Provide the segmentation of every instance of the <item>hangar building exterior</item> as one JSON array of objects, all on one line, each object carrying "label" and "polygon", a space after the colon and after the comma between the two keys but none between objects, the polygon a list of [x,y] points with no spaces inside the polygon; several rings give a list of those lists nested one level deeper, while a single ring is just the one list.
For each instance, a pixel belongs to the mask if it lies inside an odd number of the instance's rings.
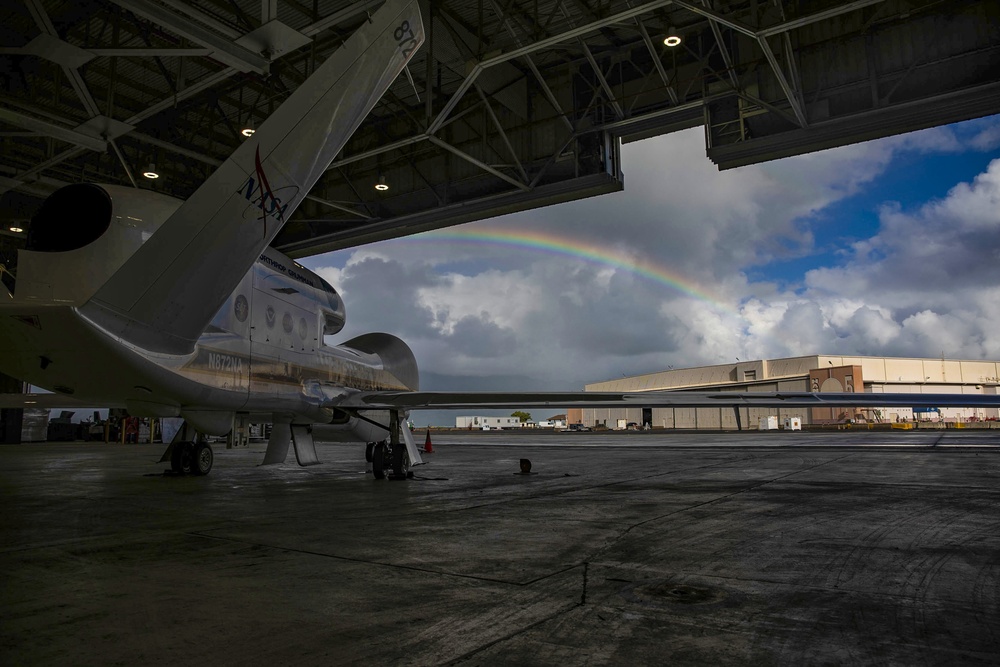
[{"label": "hangar building exterior", "polygon": [[[1000,409],[968,408],[937,408],[920,402],[920,393],[996,394],[1000,383],[1000,361],[953,360],[941,358],[898,358],[826,355],[811,355],[769,360],[759,360],[664,371],[588,384],[585,391],[637,392],[661,390],[760,392],[835,392],[914,393],[914,405],[910,408],[740,408],[743,427],[753,427],[764,417],[777,415],[779,424],[786,418],[799,417],[804,424],[834,423],[850,419],[863,419],[878,422],[892,422],[926,418],[961,421],[1000,419]],[[585,408],[568,411],[568,422],[613,428],[622,420],[659,428],[707,429],[737,429],[736,415],[731,407],[711,408],[632,408]]]}]

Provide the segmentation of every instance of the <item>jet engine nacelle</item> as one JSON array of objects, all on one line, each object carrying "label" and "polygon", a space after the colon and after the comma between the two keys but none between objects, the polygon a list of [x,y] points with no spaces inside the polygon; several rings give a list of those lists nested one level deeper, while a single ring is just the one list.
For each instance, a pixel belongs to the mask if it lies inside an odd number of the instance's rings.
[{"label": "jet engine nacelle", "polygon": [[17,280],[14,297],[18,301],[54,301],[72,305],[82,305],[99,289],[180,205],[182,201],[162,194],[114,185],[74,184],[62,188],[50,196],[33,219],[29,231],[26,249],[19,251]]}]

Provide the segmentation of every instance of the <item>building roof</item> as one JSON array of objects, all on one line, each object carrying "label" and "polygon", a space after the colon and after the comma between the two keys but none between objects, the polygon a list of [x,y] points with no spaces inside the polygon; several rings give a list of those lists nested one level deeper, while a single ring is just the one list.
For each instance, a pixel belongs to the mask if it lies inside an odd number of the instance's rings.
[{"label": "building roof", "polygon": [[930,383],[959,384],[1000,384],[1000,361],[978,360],[957,360],[941,358],[915,358],[832,355],[817,354],[768,360],[737,361],[733,363],[665,370],[646,374],[591,383],[585,386],[585,391],[644,391],[720,387],[737,384],[746,385],[807,377],[811,369],[860,365],[865,383],[896,384]]}]

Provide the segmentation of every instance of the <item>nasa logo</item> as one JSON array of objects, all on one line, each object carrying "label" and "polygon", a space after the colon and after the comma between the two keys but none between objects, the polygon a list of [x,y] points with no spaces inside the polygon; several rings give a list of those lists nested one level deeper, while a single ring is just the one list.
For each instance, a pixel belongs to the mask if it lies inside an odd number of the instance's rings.
[{"label": "nasa logo", "polygon": [[284,223],[287,210],[299,192],[299,188],[294,185],[272,188],[265,174],[261,164],[258,146],[255,156],[255,176],[249,176],[236,192],[242,194],[250,204],[244,212],[244,219],[262,221],[266,222],[269,217],[279,223]]},{"label": "nasa logo", "polygon": [[283,328],[286,333],[291,333],[293,329],[293,322],[292,318],[290,314],[286,312],[283,316],[282,324]]},{"label": "nasa logo", "polygon": [[245,322],[248,316],[249,310],[249,306],[246,297],[242,295],[238,295],[234,304],[234,313],[239,322]]},{"label": "nasa logo", "polygon": [[299,337],[304,340],[306,339],[308,331],[307,324],[305,318],[300,318],[298,328]]},{"label": "nasa logo", "polygon": [[267,306],[266,311],[266,324],[268,328],[273,328],[276,320],[276,314],[273,306]]}]

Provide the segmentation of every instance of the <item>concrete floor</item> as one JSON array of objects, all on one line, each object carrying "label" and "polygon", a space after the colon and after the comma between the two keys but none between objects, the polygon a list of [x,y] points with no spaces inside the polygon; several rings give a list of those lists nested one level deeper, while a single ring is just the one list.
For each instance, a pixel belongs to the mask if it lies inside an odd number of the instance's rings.
[{"label": "concrete floor", "polygon": [[[265,446],[233,451],[216,448],[216,467],[208,478],[162,476],[159,446],[68,444],[0,446],[0,665],[347,664],[551,665],[754,664],[1000,664],[1000,435],[946,433],[522,435],[457,433],[442,436],[412,482],[375,481],[364,475],[361,446],[320,445],[321,466],[257,468]],[[533,475],[515,474],[522,456],[533,461]]]}]

